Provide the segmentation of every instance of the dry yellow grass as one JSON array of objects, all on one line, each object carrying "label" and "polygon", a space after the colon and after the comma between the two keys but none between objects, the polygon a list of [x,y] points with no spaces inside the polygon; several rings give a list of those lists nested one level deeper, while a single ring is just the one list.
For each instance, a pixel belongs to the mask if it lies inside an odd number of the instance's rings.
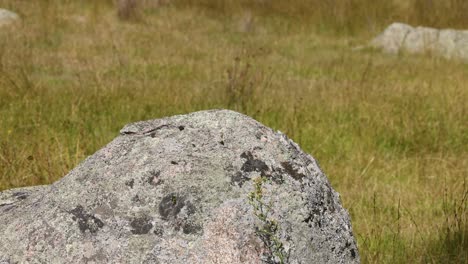
[{"label": "dry yellow grass", "polygon": [[[427,56],[388,56],[372,50],[352,51],[352,47],[363,44],[396,16],[403,21],[414,21],[416,1],[405,5],[368,1],[369,9],[348,9],[351,4],[362,7],[367,1],[330,1],[334,6],[319,5],[324,1],[313,1],[301,7],[300,2],[272,1],[272,6],[247,6],[249,11],[237,2],[201,0],[203,7],[181,0],[169,5],[156,4],[139,10],[138,19],[120,20],[112,1],[30,1],[0,0],[1,6],[17,12],[24,18],[21,24],[0,29],[0,189],[50,183],[59,179],[86,157],[113,139],[124,124],[134,121],[211,108],[229,108],[243,112],[274,128],[285,132],[316,158],[342,197],[344,205],[350,212],[363,263],[462,263],[467,260],[468,130],[468,64]],[[462,27],[467,20],[449,18],[465,8],[461,1],[459,7],[438,20],[441,26]],[[324,13],[307,16],[312,4]],[[362,19],[355,14],[369,14]]]}]

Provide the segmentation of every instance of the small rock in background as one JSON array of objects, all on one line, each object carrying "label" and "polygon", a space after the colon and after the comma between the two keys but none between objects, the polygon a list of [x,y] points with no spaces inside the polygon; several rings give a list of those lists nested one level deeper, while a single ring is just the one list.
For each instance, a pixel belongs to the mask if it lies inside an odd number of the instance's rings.
[{"label": "small rock in background", "polygon": [[5,9],[1,9],[0,7],[0,27],[7,25],[20,20],[20,17],[15,13],[11,11]]},{"label": "small rock in background", "polygon": [[0,193],[0,263],[86,263],[308,263],[359,263],[360,259],[349,216],[315,159],[301,150],[299,146],[285,136],[242,114],[225,110],[213,110],[130,124],[124,127],[117,138],[88,158],[63,178],[51,185],[9,190]]},{"label": "small rock in background", "polygon": [[448,59],[458,59],[468,61],[468,30],[464,30],[442,29],[442,30],[426,27],[413,27],[409,25],[401,23],[393,23],[382,33],[371,41],[371,46],[382,49],[384,52],[396,54],[402,51],[410,53],[420,54],[423,53],[431,53],[435,55],[442,56]]}]

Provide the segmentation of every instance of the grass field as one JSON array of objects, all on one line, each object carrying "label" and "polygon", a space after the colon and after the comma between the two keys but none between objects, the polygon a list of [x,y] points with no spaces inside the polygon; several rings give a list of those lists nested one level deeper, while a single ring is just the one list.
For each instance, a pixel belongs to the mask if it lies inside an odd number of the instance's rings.
[{"label": "grass field", "polygon": [[136,8],[120,6],[120,20],[112,1],[0,0],[0,6],[14,11],[24,17],[21,23],[0,29],[0,190],[29,185],[46,184],[56,181],[83,160],[117,136],[120,128],[130,122],[212,108],[228,108],[242,112],[275,129],[285,132],[318,160],[335,188],[341,195],[344,206],[349,210],[363,263],[468,263],[468,64],[430,56],[386,55],[371,49],[356,51],[352,48],[362,45],[395,20],[440,27],[468,28],[468,0],[434,1],[425,0],[395,1],[348,0],[344,1],[263,1],[181,0],[165,6],[148,0]]}]

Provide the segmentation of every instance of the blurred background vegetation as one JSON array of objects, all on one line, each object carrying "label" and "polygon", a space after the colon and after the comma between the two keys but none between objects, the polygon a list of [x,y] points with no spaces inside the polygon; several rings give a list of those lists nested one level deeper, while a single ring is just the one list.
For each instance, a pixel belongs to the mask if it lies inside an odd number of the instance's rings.
[{"label": "blurred background vegetation", "polygon": [[0,6],[18,13],[23,21],[0,29],[0,190],[16,187],[51,183],[59,179],[80,162],[117,136],[120,128],[130,122],[212,108],[229,108],[246,114],[275,129],[283,131],[319,160],[351,216],[363,263],[466,263],[468,258],[467,186],[468,170],[468,64],[426,55],[386,55],[371,49],[357,50],[353,48],[364,44],[395,20],[416,25],[468,29],[468,1],[462,0],[374,0],[235,0],[126,0],[106,1],[36,0],[0,0]]}]

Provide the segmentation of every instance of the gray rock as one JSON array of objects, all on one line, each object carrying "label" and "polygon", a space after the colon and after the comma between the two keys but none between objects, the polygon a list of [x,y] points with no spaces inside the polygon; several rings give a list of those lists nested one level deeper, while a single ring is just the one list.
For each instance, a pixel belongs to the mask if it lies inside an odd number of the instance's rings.
[{"label": "gray rock", "polygon": [[438,29],[423,27],[414,27],[401,23],[393,23],[381,34],[371,41],[371,46],[382,49],[384,52],[395,54],[404,51],[410,53],[431,53],[435,55],[442,56],[448,59],[459,59],[464,61],[468,61],[468,30]]},{"label": "gray rock", "polygon": [[213,110],[130,124],[124,127],[116,139],[87,159],[63,178],[51,185],[9,190],[0,193],[0,263],[83,263],[87,262],[102,263],[281,263],[281,259],[286,263],[359,263],[359,255],[348,214],[340,203],[339,195],[333,189],[315,160],[284,135],[271,129],[244,115],[226,110]]},{"label": "gray rock", "polygon": [[11,11],[5,9],[1,9],[0,7],[0,27],[7,25],[19,20],[19,16],[15,13]]}]

